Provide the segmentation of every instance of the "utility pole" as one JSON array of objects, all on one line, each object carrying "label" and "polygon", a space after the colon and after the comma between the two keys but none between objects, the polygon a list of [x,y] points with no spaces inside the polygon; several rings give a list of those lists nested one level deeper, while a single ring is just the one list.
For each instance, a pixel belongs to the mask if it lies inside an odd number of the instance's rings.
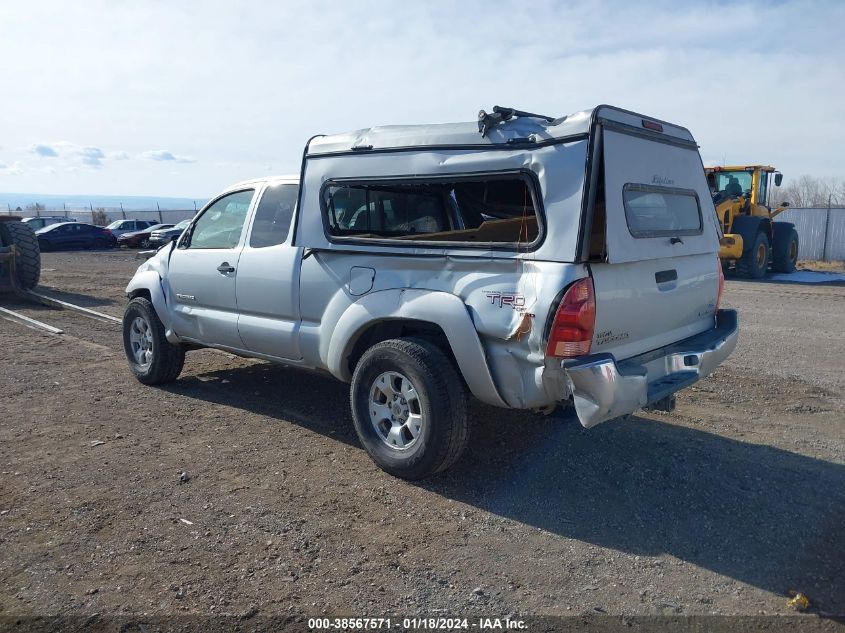
[{"label": "utility pole", "polygon": [[826,215],[825,232],[824,238],[823,255],[823,261],[828,261],[830,228],[831,216],[831,192],[829,191]]},{"label": "utility pole", "polygon": [[156,203],[158,211],[159,221],[160,224],[163,223],[162,213],[160,207],[159,203],[158,202]]}]

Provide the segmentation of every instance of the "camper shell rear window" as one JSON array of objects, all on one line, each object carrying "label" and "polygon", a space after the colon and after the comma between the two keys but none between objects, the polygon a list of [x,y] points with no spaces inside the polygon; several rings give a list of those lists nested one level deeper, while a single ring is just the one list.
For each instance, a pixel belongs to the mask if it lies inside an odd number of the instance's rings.
[{"label": "camper shell rear window", "polygon": [[321,197],[325,229],[331,240],[376,241],[397,244],[457,245],[507,247],[519,249],[532,247],[538,243],[543,232],[536,178],[529,172],[518,171],[439,177],[398,177],[386,179],[355,179],[329,180],[322,186]]},{"label": "camper shell rear window", "polygon": [[642,184],[628,183],[623,186],[623,201],[627,224],[631,235],[636,238],[668,236],[695,235],[702,233],[702,216],[698,196],[693,190]]}]

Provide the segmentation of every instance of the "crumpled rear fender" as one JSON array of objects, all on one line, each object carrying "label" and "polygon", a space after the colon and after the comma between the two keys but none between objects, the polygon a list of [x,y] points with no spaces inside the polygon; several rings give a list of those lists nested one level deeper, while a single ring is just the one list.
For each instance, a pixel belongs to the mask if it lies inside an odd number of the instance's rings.
[{"label": "crumpled rear fender", "polygon": [[332,327],[325,332],[329,342],[323,359],[330,372],[341,380],[348,381],[352,378],[346,361],[359,337],[375,322],[395,319],[416,320],[437,325],[445,334],[463,377],[474,396],[485,403],[501,407],[508,406],[499,394],[490,371],[485,352],[466,306],[460,298],[448,292],[411,289],[391,289],[368,294],[349,306]]}]

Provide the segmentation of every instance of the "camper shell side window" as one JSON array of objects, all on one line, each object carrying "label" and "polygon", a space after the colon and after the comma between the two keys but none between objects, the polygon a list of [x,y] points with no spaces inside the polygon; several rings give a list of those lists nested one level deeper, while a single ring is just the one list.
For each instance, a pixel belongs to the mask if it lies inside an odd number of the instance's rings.
[{"label": "camper shell side window", "polygon": [[326,235],[333,241],[389,242],[393,244],[424,243],[428,245],[505,247],[519,250],[531,248],[540,242],[543,231],[539,187],[533,174],[525,171],[512,171],[442,177],[394,177],[387,179],[330,179],[323,184],[320,197]]}]

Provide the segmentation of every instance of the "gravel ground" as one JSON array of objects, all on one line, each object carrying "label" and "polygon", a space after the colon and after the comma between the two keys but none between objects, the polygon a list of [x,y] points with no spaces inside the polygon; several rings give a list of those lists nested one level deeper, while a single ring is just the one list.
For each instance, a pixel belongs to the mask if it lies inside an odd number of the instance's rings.
[{"label": "gravel ground", "polygon": [[[189,354],[182,378],[167,388],[145,388],[129,376],[122,353],[119,327],[71,312],[6,301],[2,304],[66,330],[55,337],[0,319],[0,616],[39,614],[239,614],[243,615],[524,614],[788,614],[787,592],[806,592],[817,614],[845,614],[845,442],[843,438],[845,326],[845,287],[728,281],[725,302],[741,311],[741,342],[734,356],[713,376],[681,394],[673,414],[647,413],[585,431],[570,414],[544,417],[474,405],[471,447],[454,470],[422,484],[399,481],[378,470],[359,446],[349,416],[347,387],[328,378],[206,350]],[[138,263],[130,252],[45,254],[42,286],[53,296],[120,316],[124,300],[122,289]]]}]

